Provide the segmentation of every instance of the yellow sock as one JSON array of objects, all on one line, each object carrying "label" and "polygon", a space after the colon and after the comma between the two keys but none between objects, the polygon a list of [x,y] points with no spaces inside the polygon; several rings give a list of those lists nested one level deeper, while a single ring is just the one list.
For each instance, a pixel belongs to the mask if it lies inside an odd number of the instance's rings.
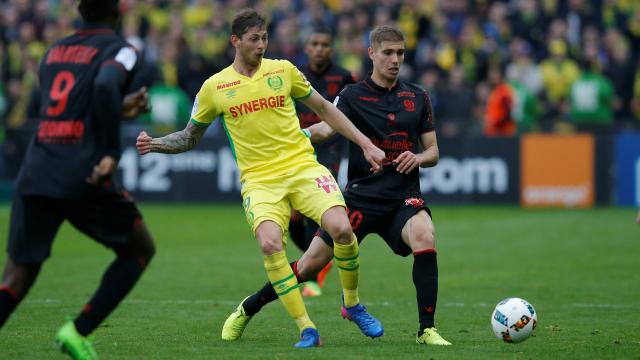
[{"label": "yellow sock", "polygon": [[345,307],[351,307],[359,304],[358,290],[359,272],[359,253],[357,241],[354,234],[353,242],[349,245],[345,245],[334,243],[334,256],[336,260],[343,289],[344,303]]},{"label": "yellow sock", "polygon": [[285,251],[281,251],[268,256],[264,256],[264,263],[268,278],[287,311],[296,323],[300,331],[310,327],[315,328],[315,326],[308,316],[299,288],[296,277],[288,263]]}]

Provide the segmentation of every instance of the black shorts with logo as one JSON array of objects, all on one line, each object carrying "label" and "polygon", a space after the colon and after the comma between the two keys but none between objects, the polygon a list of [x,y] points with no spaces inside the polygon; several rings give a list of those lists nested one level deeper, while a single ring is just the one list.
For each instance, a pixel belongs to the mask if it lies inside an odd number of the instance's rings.
[{"label": "black shorts with logo", "polygon": [[142,217],[133,200],[127,193],[114,190],[110,185],[98,187],[77,199],[60,199],[41,196],[16,194],[12,207],[8,242],[7,247],[9,255],[14,262],[21,265],[36,265],[42,263],[50,254],[50,250],[56,234],[63,221],[67,220],[77,229],[97,241],[110,248],[116,248],[127,244],[133,229],[141,221]]},{"label": "black shorts with logo", "polygon": [[[421,210],[426,210],[430,217],[431,213],[423,198],[419,195],[405,199],[385,199],[366,197],[347,192],[344,195],[348,211],[349,219],[359,243],[369,234],[375,233],[382,237],[389,247],[397,254],[401,256],[407,256],[412,253],[411,248],[402,241],[401,234],[402,230],[407,221]],[[318,234],[328,246],[333,246],[333,242],[331,238],[325,230],[320,229]]]}]

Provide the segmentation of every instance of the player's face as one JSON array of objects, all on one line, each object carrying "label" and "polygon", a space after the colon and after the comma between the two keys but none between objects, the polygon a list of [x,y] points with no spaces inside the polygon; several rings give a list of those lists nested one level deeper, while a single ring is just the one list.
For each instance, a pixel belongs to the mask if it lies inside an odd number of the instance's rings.
[{"label": "player's face", "polygon": [[305,46],[304,50],[309,59],[309,62],[317,65],[321,65],[327,63],[330,59],[332,53],[331,42],[331,36],[328,34],[314,33],[310,35],[310,36]]},{"label": "player's face", "polygon": [[262,59],[266,50],[268,42],[268,35],[265,28],[251,27],[241,38],[237,38],[234,34],[232,37],[232,41],[237,51],[242,59],[247,65],[254,66],[258,66]]},{"label": "player's face", "polygon": [[382,41],[378,47],[373,48],[369,48],[369,55],[373,63],[373,72],[379,76],[393,83],[399,76],[400,65],[403,64],[405,47],[403,41]]}]

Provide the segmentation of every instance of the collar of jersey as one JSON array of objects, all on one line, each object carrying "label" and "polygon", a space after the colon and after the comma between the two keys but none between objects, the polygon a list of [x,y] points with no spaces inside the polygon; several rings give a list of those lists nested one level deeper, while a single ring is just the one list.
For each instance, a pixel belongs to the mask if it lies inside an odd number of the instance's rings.
[{"label": "collar of jersey", "polygon": [[261,72],[264,59],[265,58],[263,58],[260,64],[260,66],[253,75],[252,77],[249,77],[239,72],[234,68],[233,63],[229,66],[234,73],[251,81],[256,80],[259,73]]},{"label": "collar of jersey", "polygon": [[367,85],[376,91],[383,93],[389,93],[393,92],[397,89],[400,82],[399,78],[396,83],[391,89],[377,85],[373,80],[371,77],[372,73],[370,72],[364,80]]},{"label": "collar of jersey", "polygon": [[103,33],[114,32],[113,28],[108,24],[104,23],[96,23],[80,22],[77,26],[77,32],[80,33],[86,32],[93,33]]},{"label": "collar of jersey", "polygon": [[333,63],[330,59],[328,65],[321,73],[314,72],[311,68],[309,64],[306,65],[309,73],[319,77],[324,75],[330,71],[333,66]]}]

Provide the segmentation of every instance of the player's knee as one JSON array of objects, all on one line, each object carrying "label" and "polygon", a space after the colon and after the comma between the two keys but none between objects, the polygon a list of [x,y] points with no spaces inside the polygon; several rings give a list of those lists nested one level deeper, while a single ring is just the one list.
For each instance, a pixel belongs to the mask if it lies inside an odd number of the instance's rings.
[{"label": "player's knee", "polygon": [[156,251],[155,244],[153,240],[149,239],[150,241],[145,243],[144,247],[143,247],[138,255],[138,256],[145,264],[145,266],[152,260],[155,255]]},{"label": "player's knee", "polygon": [[351,226],[348,221],[337,221],[327,225],[325,229],[330,235],[335,242],[342,244],[350,244],[353,240],[353,232]]},{"label": "player's knee", "polygon": [[275,253],[283,250],[283,233],[281,227],[272,221],[264,221],[259,224],[255,231],[255,236],[261,248],[263,255],[271,255]]},{"label": "player's knee", "polygon": [[267,234],[261,233],[257,231],[256,233],[256,237],[258,241],[262,251],[263,255],[271,255],[275,253],[283,250],[282,239],[278,237]]},{"label": "player's knee", "polygon": [[0,288],[6,289],[15,297],[17,301],[21,301],[26,296],[36,279],[41,265],[37,265],[35,266],[8,266],[5,271],[4,278],[0,286]]},{"label": "player's knee", "polygon": [[148,265],[154,256],[156,251],[155,244],[151,235],[145,226],[141,225],[136,227],[130,235],[129,240],[126,244],[119,246],[114,246],[113,249],[119,258],[135,259],[144,269]]},{"label": "player's knee", "polygon": [[433,228],[428,228],[416,234],[413,240],[414,248],[418,250],[433,249],[435,246],[435,236]]}]

